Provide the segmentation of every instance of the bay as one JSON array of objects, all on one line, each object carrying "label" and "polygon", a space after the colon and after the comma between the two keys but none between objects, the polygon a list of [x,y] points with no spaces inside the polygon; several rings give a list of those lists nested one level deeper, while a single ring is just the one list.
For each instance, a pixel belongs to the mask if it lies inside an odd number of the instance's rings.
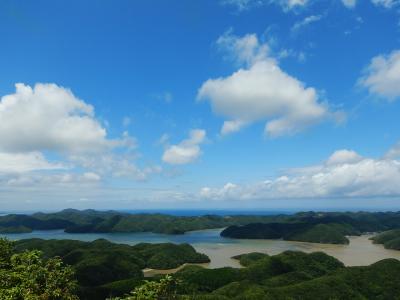
[{"label": "bay", "polygon": [[181,243],[189,243],[199,252],[204,253],[210,257],[211,261],[207,266],[213,268],[229,266],[234,267],[241,267],[236,260],[231,259],[231,257],[240,254],[252,252],[261,252],[273,255],[288,250],[308,252],[322,251],[339,259],[347,266],[357,266],[368,265],[385,258],[395,258],[400,260],[400,251],[386,249],[381,245],[374,244],[368,239],[373,235],[366,235],[350,237],[350,245],[339,245],[323,244],[275,240],[249,240],[224,238],[219,235],[222,229],[212,229],[187,232],[182,235],[170,235],[144,232],[146,233],[66,233],[62,230],[34,231],[30,233],[10,234],[0,234],[0,236],[6,237],[11,240],[16,240],[32,238],[51,239],[69,239],[85,241],[91,241],[102,238],[112,242],[133,245],[140,243],[164,243],[169,242],[178,244]]}]

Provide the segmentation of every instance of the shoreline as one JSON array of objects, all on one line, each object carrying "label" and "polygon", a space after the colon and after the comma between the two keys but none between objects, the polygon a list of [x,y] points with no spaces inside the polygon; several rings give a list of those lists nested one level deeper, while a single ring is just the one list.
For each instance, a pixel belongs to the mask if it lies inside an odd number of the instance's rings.
[{"label": "shoreline", "polygon": [[156,269],[148,268],[142,269],[143,274],[145,278],[148,278],[153,277],[158,275],[162,275],[173,274],[177,272],[187,266],[200,266],[208,269],[209,263],[186,263],[176,268],[170,269]]},{"label": "shoreline", "polygon": [[[272,255],[280,253],[287,250],[309,252],[321,251],[338,259],[347,266],[362,266],[369,265],[385,258],[395,258],[400,260],[400,250],[385,249],[383,245],[377,244],[373,244],[369,238],[374,235],[370,233],[359,236],[349,236],[350,244],[346,245],[336,244],[325,244],[291,241],[262,239],[258,240],[224,238],[219,236],[221,228],[218,229],[213,229],[199,230],[188,232],[183,235],[173,235],[140,233],[82,234],[69,234],[58,230],[48,231],[37,231],[27,234],[0,234],[0,236],[14,240],[34,238],[51,239],[69,239],[87,241],[92,241],[96,239],[103,238],[115,243],[133,245],[140,243],[174,243],[176,244],[187,243],[194,247],[196,251],[207,255],[211,261],[206,267],[210,268],[231,267],[240,267],[240,263],[230,258],[236,255],[253,252],[260,252]],[[146,270],[146,273],[164,272],[173,272],[174,269],[164,271]]]}]

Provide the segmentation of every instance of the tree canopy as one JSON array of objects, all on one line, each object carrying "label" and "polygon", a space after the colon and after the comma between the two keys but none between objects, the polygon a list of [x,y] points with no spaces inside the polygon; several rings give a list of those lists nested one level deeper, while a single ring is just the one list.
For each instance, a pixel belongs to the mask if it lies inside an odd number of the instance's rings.
[{"label": "tree canopy", "polygon": [[41,252],[36,250],[26,251],[19,253],[15,253],[13,243],[5,239],[0,239],[0,299],[9,300],[74,300],[78,299],[75,293],[77,285],[74,279],[74,273],[72,268],[63,264],[60,258],[56,258],[43,259]]}]

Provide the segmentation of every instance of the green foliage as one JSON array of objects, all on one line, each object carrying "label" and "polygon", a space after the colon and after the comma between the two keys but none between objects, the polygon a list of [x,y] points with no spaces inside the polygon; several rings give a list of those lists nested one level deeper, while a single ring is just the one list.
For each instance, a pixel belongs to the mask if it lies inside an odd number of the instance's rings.
[{"label": "green foliage", "polygon": [[134,246],[131,248],[135,251],[138,251],[144,258],[147,262],[146,266],[150,268],[157,269],[169,269],[176,268],[180,266],[185,263],[206,263],[210,262],[209,258],[205,254],[197,253],[191,245],[187,244],[182,244],[178,245],[170,243],[156,244],[142,243]]},{"label": "green foliage", "polygon": [[262,280],[262,285],[266,287],[270,287],[272,288],[290,285],[313,279],[313,276],[305,272],[299,271],[293,271],[291,272],[285,273],[280,275],[269,278],[263,281]]},{"label": "green foliage", "polygon": [[254,256],[255,260],[250,263],[248,267],[241,269],[224,268],[218,269],[206,269],[194,266],[186,267],[174,275],[187,286],[184,294],[189,295],[196,295],[192,299],[284,299],[292,299],[284,296],[286,292],[279,290],[279,288],[285,288],[327,276],[335,272],[345,269],[342,263],[335,259],[321,252],[317,252],[309,254],[293,251],[287,251],[275,256],[260,255],[260,253],[243,255],[239,256],[239,258]]},{"label": "green foliage", "polygon": [[249,216],[242,215],[228,216],[205,215],[201,216],[175,216],[160,214],[132,214],[113,211],[78,210],[68,209],[55,213],[38,213],[31,215],[9,215],[0,217],[0,232],[14,233],[19,232],[28,232],[34,230],[63,229],[67,232],[74,233],[115,232],[150,232],[172,234],[182,234],[188,231],[206,229],[227,227],[220,235],[235,238],[268,239],[283,238],[293,240],[321,243],[329,243],[344,244],[349,243],[345,235],[358,235],[364,232],[381,231],[398,228],[400,227],[400,212],[375,213],[357,212],[335,213],[305,212],[292,215],[258,216],[253,215]]},{"label": "green foliage", "polygon": [[256,252],[252,252],[252,253],[243,254],[239,255],[233,257],[233,259],[237,259],[241,265],[246,267],[256,262],[269,256],[268,254]]},{"label": "green foliage", "polygon": [[[312,240],[318,242],[319,236],[314,240],[315,235],[313,232],[320,230],[311,228],[316,225],[323,224],[328,225],[331,234],[323,239],[330,243],[331,236],[339,234],[344,235],[357,235],[364,232],[382,231],[396,228],[400,228],[400,212],[375,213],[359,212],[334,213],[306,212],[289,215],[260,216],[250,215],[218,216],[214,215],[194,216],[175,216],[160,214],[132,214],[113,211],[78,210],[67,209],[56,213],[38,213],[31,215],[9,215],[0,217],[0,232],[28,232],[34,230],[63,229],[67,232],[74,233],[113,232],[150,232],[172,234],[181,234],[188,231],[206,229],[228,227],[223,235],[228,237],[261,239],[266,238],[280,238],[294,234],[299,234],[304,231],[313,230],[306,235],[311,236]],[[346,240],[337,236],[332,242],[345,244]],[[241,225],[249,225],[242,229]]]},{"label": "green foliage", "polygon": [[[393,259],[386,259],[367,267],[346,267],[336,259],[322,252],[306,253],[295,251],[288,251],[272,256],[260,253],[251,253],[237,256],[247,267],[240,269],[230,268],[206,269],[200,266],[186,266],[175,274],[157,280],[143,281],[142,274],[130,274],[134,268],[130,263],[137,267],[141,263],[146,266],[159,260],[167,259],[168,254],[176,258],[183,255],[188,259],[198,259],[195,250],[189,245],[159,244],[141,244],[134,246],[113,244],[105,240],[98,240],[91,243],[78,242],[80,248],[72,250],[66,242],[32,240],[17,242],[17,246],[31,247],[40,246],[50,253],[64,253],[64,258],[73,264],[81,283],[97,285],[93,286],[81,286],[79,292],[82,299],[103,299],[107,297],[114,300],[173,300],[177,299],[188,300],[241,300],[334,299],[400,299],[400,261]],[[1,269],[0,276],[0,283],[11,284],[20,289],[4,292],[0,289],[0,299],[15,300],[24,299],[33,300],[78,299],[64,289],[74,289],[74,284],[71,280],[72,270],[64,267],[59,259],[50,258],[46,261],[42,260],[40,252],[36,251],[13,253],[13,245],[4,240],[0,240]],[[4,270],[17,270],[18,276],[8,272],[8,278],[4,277]],[[24,289],[36,294],[21,294]],[[44,285],[51,290],[42,290]],[[85,273],[86,279],[80,278]]]},{"label": "green foliage", "polygon": [[117,295],[121,295],[129,293],[133,288],[142,284],[142,280],[134,279],[136,278],[130,278],[132,279],[127,279],[111,282],[104,285],[101,287],[105,290],[108,291],[109,295],[113,293]]},{"label": "green foliage", "polygon": [[321,243],[338,244],[348,244],[349,241],[344,235],[337,224],[318,224],[306,230],[298,232],[294,232],[285,236],[284,239],[289,240],[307,242]]},{"label": "green foliage", "polygon": [[265,295],[264,289],[258,284],[252,283],[251,281],[245,280],[246,281],[233,282],[222,287],[214,291],[212,295],[217,295],[226,297],[232,299],[239,295],[240,295],[242,299],[252,299],[256,300],[258,299],[262,299]]},{"label": "green foliage", "polygon": [[20,226],[12,226],[0,227],[0,233],[6,234],[19,233],[27,233],[32,232],[32,229],[22,225],[18,225]]},{"label": "green foliage", "polygon": [[209,258],[203,254],[197,253],[193,247],[188,244],[184,244],[178,245],[170,243],[162,244],[150,244],[144,243],[133,246],[112,243],[104,239],[96,240],[92,242],[87,242],[68,240],[52,240],[31,239],[17,241],[15,247],[19,251],[38,249],[43,251],[45,257],[49,258],[55,256],[60,256],[64,263],[71,265],[75,272],[80,287],[79,294],[82,299],[103,299],[109,295],[121,295],[133,289],[143,278],[142,269],[146,268],[165,269],[175,268],[187,263],[200,263],[209,262]]},{"label": "green foliage", "polygon": [[221,232],[221,236],[233,238],[252,239],[273,239],[282,238],[286,240],[320,243],[341,244],[347,244],[350,242],[344,235],[351,234],[359,234],[359,232],[348,224],[340,224],[334,223],[322,224],[312,224],[323,220],[312,220],[307,223],[272,223],[268,224],[258,223],[253,223],[242,226],[230,226]]},{"label": "green foliage", "polygon": [[385,248],[390,249],[400,250],[400,229],[395,229],[397,230],[392,230],[386,231],[377,235],[370,239],[375,243],[378,244],[383,244]]},{"label": "green foliage", "polygon": [[158,281],[146,281],[140,286],[134,289],[130,294],[125,297],[121,298],[115,298],[110,300],[171,300],[178,299],[178,289],[181,282],[177,279],[176,279],[168,275]]},{"label": "green foliage", "polygon": [[76,283],[74,280],[74,273],[71,267],[65,266],[59,258],[52,258],[47,260],[43,260],[41,252],[36,250],[19,253],[14,253],[12,243],[0,238],[0,299],[9,300],[73,300],[78,299],[74,292],[76,288]]},{"label": "green foliage", "polygon": [[0,268],[2,269],[8,269],[11,263],[11,258],[13,254],[13,243],[4,238],[0,238]]},{"label": "green foliage", "polygon": [[195,291],[209,292],[221,287],[229,283],[240,280],[242,279],[242,275],[241,270],[229,267],[213,269],[206,269],[201,267],[195,266],[187,266],[175,274],[176,278],[181,279],[185,284],[186,290],[189,292],[197,292]]}]

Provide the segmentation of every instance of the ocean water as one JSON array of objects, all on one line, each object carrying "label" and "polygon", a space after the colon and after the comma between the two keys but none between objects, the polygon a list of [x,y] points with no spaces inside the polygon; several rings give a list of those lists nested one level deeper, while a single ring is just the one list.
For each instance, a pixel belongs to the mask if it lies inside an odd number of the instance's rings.
[{"label": "ocean water", "polygon": [[355,237],[350,237],[350,245],[335,245],[297,242],[278,240],[246,240],[225,238],[220,236],[221,229],[212,229],[188,232],[182,235],[171,235],[151,233],[101,233],[97,234],[93,233],[66,233],[61,230],[39,231],[34,231],[30,233],[12,234],[0,234],[0,236],[6,237],[12,240],[16,240],[32,238],[51,239],[69,239],[85,241],[91,241],[102,238],[106,239],[112,242],[132,245],[140,243],[162,243],[169,242],[178,244],[183,243],[189,243],[199,252],[203,253],[209,256],[211,261],[208,267],[213,268],[229,266],[235,267],[239,267],[238,262],[230,257],[240,254],[252,252],[260,252],[275,255],[287,250],[310,252],[321,251],[333,256],[340,260],[345,264],[350,266],[359,265],[368,265],[385,258],[395,258],[400,260],[400,251],[386,249],[381,245],[375,245],[369,239],[372,235],[366,235]]}]

